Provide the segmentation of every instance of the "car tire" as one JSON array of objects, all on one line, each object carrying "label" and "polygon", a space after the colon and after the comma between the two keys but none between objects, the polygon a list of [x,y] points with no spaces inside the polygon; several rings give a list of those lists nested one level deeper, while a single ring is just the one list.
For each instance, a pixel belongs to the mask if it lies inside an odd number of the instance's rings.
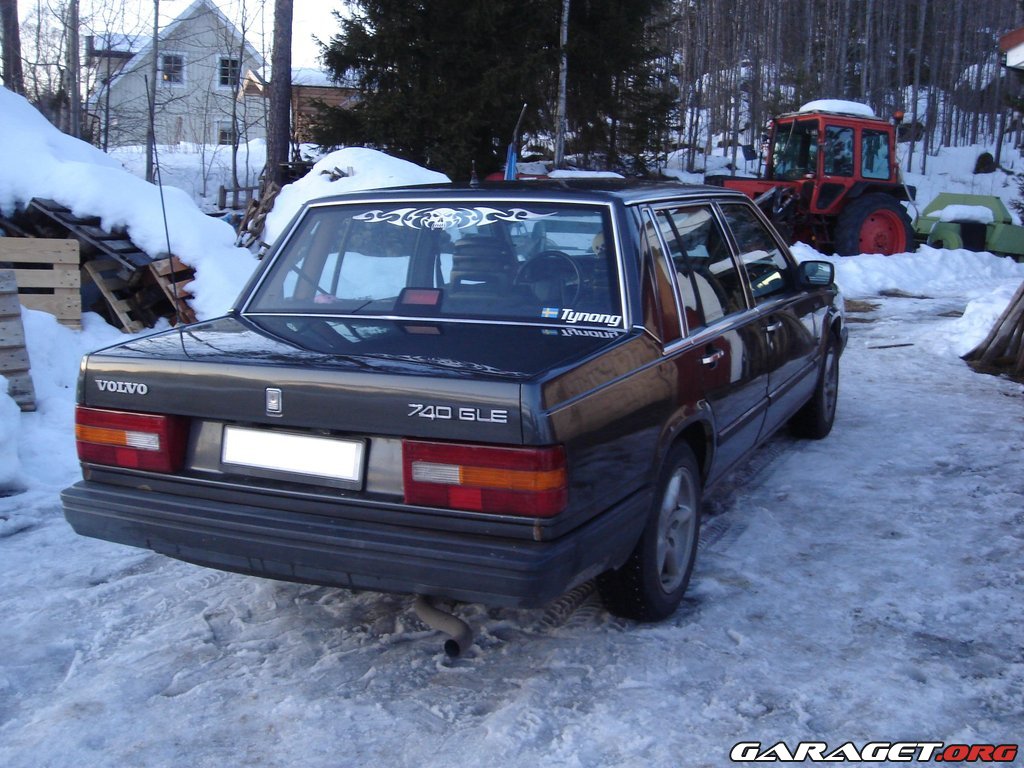
[{"label": "car tire", "polygon": [[793,417],[790,422],[791,430],[796,436],[809,439],[822,439],[829,434],[833,426],[838,399],[839,385],[839,346],[834,335],[829,334],[816,387],[810,399]]},{"label": "car tire", "polygon": [[610,612],[621,617],[642,621],[659,621],[671,615],[679,605],[689,583],[696,557],[700,520],[701,484],[699,466],[689,445],[679,444],[671,450],[660,472],[657,489],[646,526],[634,550],[625,564],[619,569],[607,572],[598,578],[598,587],[603,601]]},{"label": "car tire", "polygon": [[909,216],[900,202],[890,195],[882,193],[873,193],[852,201],[839,215],[836,222],[834,247],[837,254],[846,256],[864,253],[880,253],[884,255],[891,255],[908,251],[914,248],[914,234]]}]

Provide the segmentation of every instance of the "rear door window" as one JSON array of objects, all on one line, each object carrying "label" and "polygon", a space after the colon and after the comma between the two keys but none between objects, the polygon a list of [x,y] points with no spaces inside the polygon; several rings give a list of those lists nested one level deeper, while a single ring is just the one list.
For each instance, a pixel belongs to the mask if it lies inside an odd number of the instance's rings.
[{"label": "rear door window", "polygon": [[674,266],[687,324],[691,329],[715,323],[732,314],[747,309],[742,277],[732,256],[729,245],[711,206],[686,206],[659,210],[657,214],[660,228],[666,242]]}]

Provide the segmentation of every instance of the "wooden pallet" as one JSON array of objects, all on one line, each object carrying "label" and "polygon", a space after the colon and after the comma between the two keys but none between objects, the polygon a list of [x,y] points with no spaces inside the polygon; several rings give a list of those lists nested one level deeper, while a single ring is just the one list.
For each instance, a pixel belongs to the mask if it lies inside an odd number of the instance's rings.
[{"label": "wooden pallet", "polygon": [[192,323],[196,321],[196,315],[186,300],[193,297],[188,288],[194,277],[194,273],[191,267],[187,266],[175,256],[152,262],[149,267],[151,275],[175,311],[177,319],[184,323]]},{"label": "wooden pallet", "polygon": [[79,242],[72,239],[20,238],[0,237],[0,262],[12,265],[21,304],[32,309],[44,311],[54,315],[61,324],[75,328],[81,328],[81,312],[79,262]]},{"label": "wooden pallet", "polygon": [[8,392],[23,411],[35,411],[35,397],[34,388],[30,374],[30,364],[26,346],[17,284],[14,269],[0,269],[0,374],[6,378]]},{"label": "wooden pallet", "polygon": [[112,259],[94,259],[82,265],[83,274],[98,288],[107,303],[111,313],[124,331],[132,333],[142,331],[146,326],[138,317],[129,299],[133,293],[122,273],[123,265]]},{"label": "wooden pallet", "polygon": [[164,317],[172,323],[195,321],[195,316],[187,301],[190,296],[186,287],[193,277],[192,270],[176,258],[160,254],[152,256],[136,247],[123,228],[105,229],[102,220],[96,216],[78,214],[53,200],[34,198],[26,208],[12,219],[0,218],[6,231],[20,236],[19,242],[64,236],[78,241],[81,285],[81,310],[96,311],[127,332],[136,332],[145,327],[152,327]]}]

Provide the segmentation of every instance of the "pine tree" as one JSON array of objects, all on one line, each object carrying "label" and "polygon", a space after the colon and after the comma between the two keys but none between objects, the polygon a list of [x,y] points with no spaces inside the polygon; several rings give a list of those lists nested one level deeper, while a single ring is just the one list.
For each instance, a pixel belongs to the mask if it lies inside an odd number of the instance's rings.
[{"label": "pine tree", "polygon": [[526,127],[535,126],[546,109],[552,84],[557,18],[549,0],[523,0],[517,3],[456,0],[361,0],[358,13],[342,21],[342,32],[330,42],[324,61],[338,78],[358,78],[363,93],[360,103],[350,114],[330,113],[334,119],[320,131],[319,140],[330,139],[330,143],[369,144],[461,179],[468,179],[474,164],[480,173],[498,169],[523,102],[530,104]]}]

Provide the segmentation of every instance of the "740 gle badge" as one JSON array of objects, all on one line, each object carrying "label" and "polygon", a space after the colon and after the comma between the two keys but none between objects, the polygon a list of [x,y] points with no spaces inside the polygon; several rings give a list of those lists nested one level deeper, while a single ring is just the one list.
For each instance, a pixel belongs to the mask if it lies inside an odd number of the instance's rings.
[{"label": "740 gle badge", "polygon": [[409,410],[408,417],[418,417],[433,420],[457,420],[462,421],[504,424],[508,424],[508,411],[504,409],[484,409],[468,406],[451,406],[430,404],[408,403]]}]

